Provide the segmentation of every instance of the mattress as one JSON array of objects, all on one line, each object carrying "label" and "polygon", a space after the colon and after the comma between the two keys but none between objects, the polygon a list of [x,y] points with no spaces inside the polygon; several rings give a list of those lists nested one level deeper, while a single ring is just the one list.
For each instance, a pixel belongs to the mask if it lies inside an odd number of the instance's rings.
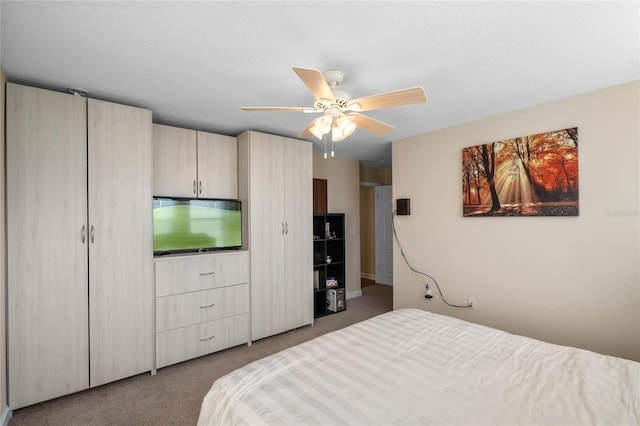
[{"label": "mattress", "polygon": [[550,344],[449,317],[416,309],[400,309],[322,336],[249,364],[217,380],[203,399],[198,425],[263,425],[517,425],[577,425],[592,424],[615,425],[640,425],[640,363],[575,348]]}]

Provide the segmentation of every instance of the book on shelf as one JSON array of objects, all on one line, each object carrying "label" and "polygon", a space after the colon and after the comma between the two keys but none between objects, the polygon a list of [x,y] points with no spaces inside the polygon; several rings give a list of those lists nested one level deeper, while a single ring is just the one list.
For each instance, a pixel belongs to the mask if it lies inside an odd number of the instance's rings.
[{"label": "book on shelf", "polygon": [[336,287],[338,286],[338,281],[334,278],[336,277],[327,277],[326,282],[326,286],[327,288]]},{"label": "book on shelf", "polygon": [[341,311],[345,309],[345,294],[344,289],[329,289],[326,294],[327,304],[327,310],[334,312]]}]

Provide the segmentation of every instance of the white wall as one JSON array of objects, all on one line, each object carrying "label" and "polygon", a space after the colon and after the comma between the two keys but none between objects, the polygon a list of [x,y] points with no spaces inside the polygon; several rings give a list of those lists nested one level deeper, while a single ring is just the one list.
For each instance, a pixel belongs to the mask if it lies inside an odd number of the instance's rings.
[{"label": "white wall", "polygon": [[323,159],[322,154],[313,153],[313,178],[327,179],[327,201],[329,213],[345,213],[345,227],[346,239],[345,244],[346,256],[346,289],[347,297],[356,297],[361,295],[360,268],[360,228],[359,161],[338,157]]},{"label": "white wall", "polygon": [[[452,303],[466,304],[469,295],[477,299],[477,310],[451,308],[444,304],[434,288],[435,298],[428,302],[424,297],[424,285],[417,282],[401,258],[398,249],[394,253],[394,308],[416,307],[453,316],[555,343],[574,346],[640,361],[640,238],[639,215],[640,181],[640,80],[631,83],[520,110],[393,143],[393,198],[411,198],[411,215],[396,218],[400,240],[409,259],[415,267],[437,279],[447,300]],[[462,217],[461,149],[465,147],[575,126],[579,129],[580,217]]]}]

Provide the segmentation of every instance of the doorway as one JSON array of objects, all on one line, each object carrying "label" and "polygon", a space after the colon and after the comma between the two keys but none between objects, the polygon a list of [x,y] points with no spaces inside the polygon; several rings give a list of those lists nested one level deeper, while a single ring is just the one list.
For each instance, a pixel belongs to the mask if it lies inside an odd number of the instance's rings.
[{"label": "doorway", "polygon": [[376,283],[388,285],[393,285],[393,241],[392,218],[393,209],[392,196],[392,185],[375,186],[375,248],[376,270]]}]

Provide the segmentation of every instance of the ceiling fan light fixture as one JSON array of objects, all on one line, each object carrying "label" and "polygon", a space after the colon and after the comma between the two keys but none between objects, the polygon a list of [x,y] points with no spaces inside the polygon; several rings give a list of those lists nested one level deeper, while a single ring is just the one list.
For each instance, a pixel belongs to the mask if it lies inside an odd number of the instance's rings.
[{"label": "ceiling fan light fixture", "polygon": [[314,125],[309,129],[311,133],[319,139],[322,139],[322,135],[329,133],[331,129],[333,118],[330,114],[325,113],[325,114],[319,117],[314,120]]},{"label": "ceiling fan light fixture", "polygon": [[332,128],[332,140],[335,142],[339,142],[343,140],[352,134],[355,130],[357,126],[351,117],[343,115],[336,120],[335,124]]},{"label": "ceiling fan light fixture", "polygon": [[332,128],[332,142],[339,142],[343,141],[346,137],[342,131],[341,129],[336,126],[337,127]]}]

